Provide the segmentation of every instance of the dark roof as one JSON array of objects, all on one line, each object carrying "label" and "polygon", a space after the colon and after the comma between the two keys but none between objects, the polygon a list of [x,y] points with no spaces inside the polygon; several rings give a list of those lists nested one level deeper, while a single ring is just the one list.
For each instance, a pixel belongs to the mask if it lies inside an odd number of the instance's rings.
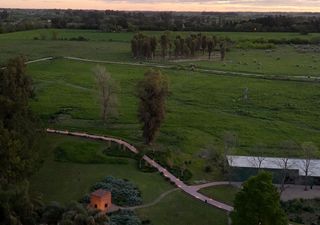
[{"label": "dark roof", "polygon": [[108,195],[110,195],[110,192],[103,189],[99,189],[95,191],[90,194],[98,197],[102,197]]}]

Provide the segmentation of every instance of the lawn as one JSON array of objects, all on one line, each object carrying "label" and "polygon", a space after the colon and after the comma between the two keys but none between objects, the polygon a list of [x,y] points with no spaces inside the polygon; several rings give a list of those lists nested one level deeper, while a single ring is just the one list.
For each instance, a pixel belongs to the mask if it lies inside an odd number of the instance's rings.
[{"label": "lawn", "polygon": [[213,207],[209,207],[200,201],[196,201],[190,197],[179,191],[178,192],[174,192],[164,198],[161,202],[154,206],[148,208],[136,210],[140,218],[145,219],[151,220],[152,224],[157,225],[198,225],[203,224],[226,225],[228,220],[226,213],[217,209]]},{"label": "lawn", "polygon": [[235,198],[235,196],[239,190],[240,189],[236,187],[231,185],[218,185],[220,186],[216,186],[205,188],[200,190],[201,193],[218,201],[225,203],[229,205],[233,205],[233,202]]},{"label": "lawn", "polygon": [[[105,144],[101,142],[95,142],[77,138],[54,135],[48,135],[41,143],[44,162],[39,172],[31,178],[31,192],[43,193],[43,198],[45,203],[56,201],[63,203],[67,203],[78,200],[86,194],[92,184],[99,181],[107,176],[112,176],[129,180],[138,186],[142,193],[143,203],[148,203],[152,202],[161,194],[173,188],[166,180],[157,173],[145,173],[137,171],[137,163],[133,160],[128,160],[127,164],[112,164],[105,162],[93,163],[91,161],[94,150],[96,154],[100,154],[102,149],[106,148]],[[152,224],[158,225],[185,224],[200,224],[225,225],[227,220],[224,212],[204,204],[188,196],[184,193],[176,191],[167,196],[154,206],[148,208],[137,210],[138,215],[143,219],[148,219],[152,220]],[[56,160],[55,150],[58,147],[64,149],[69,153],[69,161],[61,162]],[[76,163],[70,162],[81,157],[81,163]],[[91,153],[85,153],[86,149]],[[89,162],[85,163],[86,159]]]},{"label": "lawn", "polygon": [[[282,154],[278,149],[280,142],[288,139],[301,143],[308,141],[312,141],[319,145],[319,119],[320,113],[317,108],[319,102],[320,90],[318,84],[298,82],[272,81],[257,79],[234,77],[233,78],[206,74],[173,70],[162,71],[170,77],[170,93],[167,109],[167,117],[154,147],[158,149],[170,149],[174,151],[177,165],[185,160],[193,160],[190,168],[194,174],[194,179],[214,179],[211,174],[207,174],[203,172],[205,162],[196,156],[202,149],[210,147],[218,150],[222,149],[223,142],[222,137],[226,131],[231,131],[236,133],[238,137],[238,144],[234,151],[235,154],[256,154],[254,146],[258,144],[265,144],[267,155],[272,156],[278,156]],[[34,78],[36,86],[36,99],[31,104],[34,111],[51,127],[111,135],[123,138],[134,144],[139,148],[143,148],[140,126],[137,120],[137,99],[135,95],[135,87],[138,80],[142,78],[146,68],[142,67],[106,64],[107,69],[118,83],[120,88],[118,95],[120,104],[118,108],[119,114],[117,118],[111,118],[107,124],[101,123],[100,118],[98,99],[92,74],[92,68],[97,64],[93,63],[83,63],[65,60],[56,60],[45,62],[29,65],[28,72]],[[245,87],[249,90],[249,100],[244,101],[242,97]],[[302,152],[292,152],[291,156],[301,156]]]},{"label": "lawn", "polygon": [[[97,155],[103,149],[107,147],[103,142],[94,142],[76,138],[50,135],[41,142],[43,156],[44,154],[44,162],[40,170],[31,178],[31,191],[41,193],[45,202],[56,201],[64,203],[81,199],[85,194],[89,192],[89,188],[96,182],[100,181],[107,176],[113,176],[119,178],[124,178],[129,180],[137,185],[141,191],[144,203],[152,202],[158,195],[174,187],[169,184],[157,173],[144,173],[137,170],[137,165],[136,161],[127,159],[127,163],[109,163],[109,161],[95,163],[90,160],[92,156],[84,151],[86,150],[93,151],[95,148]],[[81,155],[81,163],[74,163],[69,161],[63,162],[57,161],[54,152],[57,147],[68,149],[71,160],[78,159]],[[105,159],[115,159],[115,157],[105,157]],[[74,151],[75,147],[79,151]]]}]

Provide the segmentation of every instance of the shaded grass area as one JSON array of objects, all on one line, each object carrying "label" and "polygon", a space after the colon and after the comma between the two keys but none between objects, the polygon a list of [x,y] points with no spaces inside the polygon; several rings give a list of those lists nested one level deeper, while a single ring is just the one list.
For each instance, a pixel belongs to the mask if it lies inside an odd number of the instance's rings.
[{"label": "shaded grass area", "polygon": [[217,209],[213,207],[209,207],[203,203],[199,201],[195,200],[190,197],[179,191],[178,192],[174,192],[162,199],[161,202],[154,206],[148,208],[136,210],[137,213],[141,219],[147,219],[151,220],[152,224],[157,225],[189,225],[210,224],[223,225],[227,224],[227,217],[226,213]]},{"label": "shaded grass area", "polygon": [[[193,161],[188,167],[194,175],[194,179],[212,178],[212,174],[203,173],[204,161],[196,156],[204,148],[212,146],[216,149],[221,149],[223,144],[222,138],[225,131],[234,131],[238,137],[238,146],[233,153],[247,155],[258,154],[253,146],[262,142],[266,147],[266,155],[271,156],[278,156],[282,154],[278,149],[280,142],[288,139],[301,143],[307,141],[312,141],[319,145],[320,112],[316,109],[319,102],[320,90],[319,85],[315,83],[284,82],[234,77],[227,77],[191,72],[171,70],[163,70],[169,76],[171,93],[167,107],[167,117],[161,129],[158,140],[153,147],[158,150],[173,150],[175,157],[175,164],[179,165],[188,160]],[[120,104],[118,108],[119,114],[117,118],[112,118],[106,123],[101,123],[98,96],[96,91],[92,71],[96,63],[87,63],[62,60],[50,61],[29,65],[28,72],[35,79],[37,99],[32,104],[33,109],[50,127],[110,135],[123,138],[140,148],[144,147],[142,142],[140,126],[137,120],[137,105],[138,101],[135,97],[135,92],[136,83],[142,78],[146,68],[118,65],[106,65],[107,69],[118,83],[120,88],[118,95]],[[244,88],[248,88],[248,101],[243,100]],[[303,152],[292,152],[292,156],[301,156]]]},{"label": "shaded grass area", "polygon": [[55,159],[56,161],[63,162],[85,163],[88,164],[101,164],[105,163],[112,164],[129,164],[128,160],[121,158],[111,157],[107,157],[104,153],[106,146],[101,143],[83,141],[64,142],[54,149]]},{"label": "shaded grass area", "polygon": [[238,192],[240,189],[234,186],[230,185],[221,185],[219,186],[215,186],[207,188],[201,189],[200,192],[205,195],[218,201],[225,203],[229,205],[233,205],[233,202],[235,198],[235,196]]},{"label": "shaded grass area", "polygon": [[[80,150],[77,154],[83,153],[79,148],[79,144],[83,145],[84,147],[94,145],[93,142],[71,137],[64,137],[55,135],[51,135],[42,140],[42,153],[44,156],[44,162],[40,170],[31,178],[31,191],[42,193],[45,202],[56,201],[64,203],[81,199],[89,190],[92,185],[97,182],[108,176],[112,176],[129,180],[138,186],[142,193],[143,201],[146,203],[152,202],[160,194],[172,188],[158,173],[144,173],[137,170],[137,165],[135,160],[128,160],[128,164],[114,164],[106,163],[102,164],[61,162],[55,161],[54,150],[58,145],[67,146],[71,149],[76,147]],[[97,150],[105,144],[102,143],[98,143]],[[82,157],[88,157],[85,153]]]}]

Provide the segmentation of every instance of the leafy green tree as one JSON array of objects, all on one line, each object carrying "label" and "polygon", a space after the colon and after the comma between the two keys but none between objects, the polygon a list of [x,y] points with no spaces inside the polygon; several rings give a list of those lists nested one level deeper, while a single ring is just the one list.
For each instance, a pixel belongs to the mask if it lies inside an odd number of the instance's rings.
[{"label": "leafy green tree", "polygon": [[203,56],[205,53],[205,51],[207,47],[207,38],[204,34],[204,36],[202,36],[201,43],[201,48],[203,52]]},{"label": "leafy green tree", "polygon": [[224,41],[220,43],[220,51],[221,61],[224,61],[225,60],[226,50],[226,42]]},{"label": "leafy green tree", "polygon": [[139,50],[138,45],[138,40],[135,38],[134,37],[131,41],[131,49],[133,57],[136,58],[138,57],[138,48]]},{"label": "leafy green tree", "polygon": [[174,42],[174,49],[175,57],[178,57],[181,53],[181,42],[180,38],[181,40],[180,36],[177,36]]},{"label": "leafy green tree", "polygon": [[28,179],[38,167],[38,152],[37,143],[40,132],[38,128],[38,122],[32,113],[29,107],[29,99],[34,96],[31,78],[26,75],[26,66],[23,57],[18,57],[11,59],[3,70],[0,70],[0,224],[8,225],[15,224],[28,224],[32,225],[36,223],[37,215],[36,211],[41,201],[37,198],[36,202],[29,193]]},{"label": "leafy green tree", "polygon": [[140,101],[138,111],[138,116],[139,120],[143,125],[143,135],[146,144],[150,144],[154,141],[156,134],[159,130],[162,123],[165,117],[166,101],[168,94],[168,82],[167,77],[163,75],[160,71],[156,70],[150,70],[145,73],[143,80],[138,83],[138,97]]},{"label": "leafy green tree", "polygon": [[152,36],[154,37],[151,37],[150,42],[151,48],[152,58],[155,58],[156,54],[157,43],[158,45],[156,37]]},{"label": "leafy green tree", "polygon": [[208,52],[208,56],[209,60],[211,59],[211,55],[214,49],[214,44],[213,40],[209,39],[211,40],[208,40],[207,45]]},{"label": "leafy green tree", "polygon": [[23,58],[19,57],[9,61],[6,68],[0,71],[0,155],[0,188],[6,189],[6,186],[12,184],[17,184],[27,179],[34,171],[38,163],[38,155],[37,142],[39,134],[37,120],[32,113],[29,107],[29,99],[34,95],[31,78],[26,75],[26,66]]},{"label": "leafy green tree", "polygon": [[252,177],[244,183],[243,188],[236,196],[234,203],[234,210],[231,214],[232,222],[233,225],[287,225],[288,221],[287,217],[282,209],[280,205],[280,195],[277,190],[277,189],[272,183],[272,178],[271,174],[265,172],[261,172],[256,176]]},{"label": "leafy green tree", "polygon": [[162,36],[161,34],[160,40],[161,50],[161,54],[164,60],[166,58],[168,50],[170,40],[167,34],[163,34]]}]

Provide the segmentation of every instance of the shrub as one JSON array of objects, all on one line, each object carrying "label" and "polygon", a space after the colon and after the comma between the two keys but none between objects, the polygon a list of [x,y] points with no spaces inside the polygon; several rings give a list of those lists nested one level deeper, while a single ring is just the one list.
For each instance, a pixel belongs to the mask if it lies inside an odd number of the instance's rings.
[{"label": "shrub", "polygon": [[135,214],[133,211],[127,210],[122,210],[116,213],[113,213],[110,217],[110,225],[140,225],[142,224],[140,220]]},{"label": "shrub", "polygon": [[100,189],[103,189],[111,192],[112,196],[112,199],[115,204],[121,206],[134,206],[142,204],[142,199],[140,191],[137,186],[132,183],[129,181],[122,179],[115,178],[111,176],[109,176],[100,182],[95,183],[91,188],[90,190],[93,191]]}]

